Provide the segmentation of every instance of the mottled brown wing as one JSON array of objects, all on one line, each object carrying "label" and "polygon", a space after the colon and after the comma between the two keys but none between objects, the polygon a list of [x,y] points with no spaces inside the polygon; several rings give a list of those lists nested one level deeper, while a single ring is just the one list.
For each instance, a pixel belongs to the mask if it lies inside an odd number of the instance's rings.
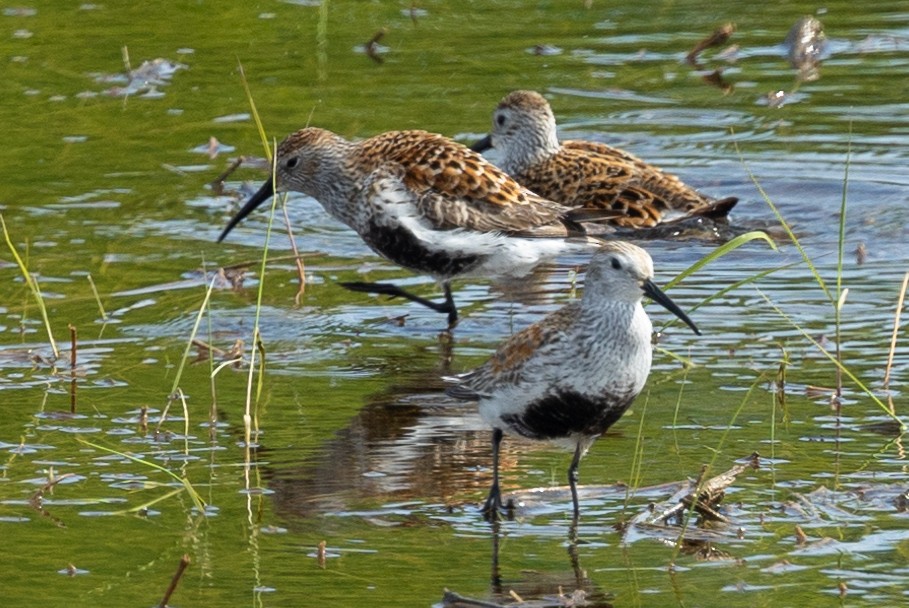
[{"label": "mottled brown wing", "polygon": [[605,220],[612,224],[630,227],[652,226],[658,223],[666,207],[664,202],[655,197],[638,183],[638,171],[633,163],[617,157],[607,158],[598,154],[572,149],[563,149],[558,154],[519,173],[514,176],[521,184],[545,197],[551,198],[569,207],[589,209],[603,209],[615,211],[616,215]]},{"label": "mottled brown wing", "polygon": [[[553,350],[558,350],[566,329],[577,315],[580,304],[573,302],[551,314],[542,321],[532,325],[517,333],[499,347],[486,363],[464,377],[461,385],[475,396],[489,395],[498,387],[505,385],[512,386],[519,386],[524,378],[529,362],[536,358],[544,357]],[[540,381],[540,378],[528,378],[532,381]]]},{"label": "mottled brown wing", "polygon": [[387,162],[395,162],[404,167],[404,183],[418,195],[418,205],[427,218],[440,228],[465,228],[482,231],[500,231],[541,235],[565,235],[565,230],[559,222],[567,209],[559,204],[541,197],[526,189],[505,173],[468,148],[442,136],[421,131],[400,131],[385,133],[369,140],[371,148]]},{"label": "mottled brown wing", "polygon": [[[580,154],[601,158],[628,167],[631,173],[629,183],[648,194],[657,208],[688,213],[710,205],[715,200],[700,193],[686,184],[676,176],[665,172],[660,168],[646,162],[634,155],[623,150],[598,142],[571,140],[563,142],[563,149],[575,151]],[[630,192],[630,200],[637,198]]]}]

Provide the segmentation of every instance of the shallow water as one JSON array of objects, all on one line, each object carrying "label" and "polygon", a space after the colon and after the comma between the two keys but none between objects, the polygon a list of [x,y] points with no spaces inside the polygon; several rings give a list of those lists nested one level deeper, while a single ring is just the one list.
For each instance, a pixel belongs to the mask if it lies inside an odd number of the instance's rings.
[{"label": "shallow water", "polygon": [[[585,457],[579,544],[569,543],[569,498],[563,486],[570,455],[550,447],[506,439],[503,456],[504,488],[519,498],[518,519],[493,530],[476,513],[490,481],[489,433],[472,408],[443,396],[440,376],[476,366],[503,338],[569,300],[580,259],[561,259],[520,284],[458,283],[455,296],[465,317],[449,341],[440,335],[444,320],[417,306],[346,292],[337,281],[395,279],[429,297],[438,294],[431,281],[386,264],[306,197],[291,197],[288,209],[306,265],[306,290],[299,307],[293,301],[299,286],[286,235],[273,233],[260,322],[267,360],[256,417],[259,434],[247,450],[242,429],[248,367],[217,369],[205,360],[185,367],[178,381],[187,403],[174,402],[160,433],[155,433],[210,280],[219,267],[246,265],[242,287],[217,282],[198,337],[227,352],[241,339],[248,363],[267,214],[255,213],[218,246],[216,235],[265,172],[244,166],[230,177],[223,195],[208,186],[235,158],[263,152],[237,67],[241,62],[268,136],[277,139],[309,122],[356,138],[395,128],[425,128],[470,142],[484,133],[497,100],[513,88],[534,88],[549,96],[565,137],[597,139],[627,148],[713,195],[741,197],[732,217],[739,226],[776,226],[751,174],[791,225],[830,291],[835,294],[840,206],[847,191],[841,347],[848,369],[880,398],[898,291],[909,261],[907,61],[909,14],[901,2],[879,2],[871,9],[833,1],[820,15],[829,41],[819,80],[798,85],[781,43],[793,22],[816,7],[785,2],[731,2],[708,12],[697,2],[647,2],[619,7],[594,2],[526,3],[335,3],[195,4],[153,11],[127,2],[63,7],[39,2],[3,9],[3,182],[0,204],[13,243],[39,281],[62,358],[54,365],[43,322],[8,248],[0,254],[0,390],[4,405],[0,428],[0,519],[4,606],[31,603],[39,592],[47,605],[157,605],[183,553],[192,561],[170,605],[441,605],[445,588],[479,600],[543,600],[581,588],[592,605],[894,605],[907,600],[906,451],[879,407],[848,378],[840,415],[829,404],[836,368],[796,326],[830,350],[835,346],[834,308],[794,246],[753,243],[705,267],[670,292],[705,333],[698,338],[677,323],[666,326],[648,386],[631,411]],[[717,474],[758,451],[762,468],[742,474],[728,491],[723,510],[731,524],[688,533],[700,554],[676,548],[677,529],[615,528],[670,496],[706,463]],[[714,249],[711,243],[647,241],[662,284]],[[737,24],[731,48],[704,51],[700,70],[683,61],[693,45],[727,20]],[[909,361],[901,329],[891,373],[891,394],[900,415]],[[201,515],[176,479],[123,453],[186,476],[209,505]],[[381,65],[359,48],[384,26]],[[80,345],[74,384],[69,362],[70,323]],[[770,269],[775,271],[704,303],[714,293]],[[775,387],[781,360],[787,360],[784,403]],[[787,90],[787,104],[770,108],[767,93]],[[719,67],[727,92],[701,78]],[[132,70],[160,58],[127,78],[121,48],[127,47]],[[669,322],[668,312],[649,307],[657,328]]]}]

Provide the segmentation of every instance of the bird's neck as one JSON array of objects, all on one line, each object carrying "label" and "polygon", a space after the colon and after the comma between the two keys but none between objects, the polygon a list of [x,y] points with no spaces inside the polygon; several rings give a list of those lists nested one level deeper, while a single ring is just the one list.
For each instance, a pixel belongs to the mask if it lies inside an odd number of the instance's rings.
[{"label": "bird's neck", "polygon": [[[621,335],[640,337],[644,335],[649,343],[652,332],[652,324],[640,301],[627,301],[604,298],[592,298],[581,305],[579,314],[585,324],[591,324],[599,320],[608,319],[610,326],[618,330]],[[626,331],[630,328],[631,332]]]},{"label": "bird's neck", "polygon": [[503,166],[508,173],[516,173],[547,160],[561,150],[554,123],[545,128],[530,130],[523,135],[523,140],[516,142],[517,145],[512,146],[508,154],[503,160]]},{"label": "bird's neck", "polygon": [[358,168],[357,148],[356,144],[340,139],[332,151],[321,158],[312,181],[315,190],[312,194],[323,206],[328,213],[337,219],[349,225],[352,212],[352,202],[360,187],[359,181],[361,177]]}]

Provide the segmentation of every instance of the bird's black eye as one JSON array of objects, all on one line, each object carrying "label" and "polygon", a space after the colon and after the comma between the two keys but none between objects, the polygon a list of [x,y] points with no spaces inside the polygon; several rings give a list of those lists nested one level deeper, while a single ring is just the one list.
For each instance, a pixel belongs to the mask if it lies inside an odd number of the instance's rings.
[{"label": "bird's black eye", "polygon": [[622,266],[620,262],[617,258],[612,258],[611,261],[611,265],[613,269],[619,270],[623,267]]},{"label": "bird's black eye", "polygon": [[286,169],[292,169],[298,165],[299,159],[298,157],[291,157],[286,161],[285,166]]},{"label": "bird's black eye", "polygon": [[498,114],[496,117],[496,124],[501,127],[505,124],[506,120],[506,118],[504,114]]}]

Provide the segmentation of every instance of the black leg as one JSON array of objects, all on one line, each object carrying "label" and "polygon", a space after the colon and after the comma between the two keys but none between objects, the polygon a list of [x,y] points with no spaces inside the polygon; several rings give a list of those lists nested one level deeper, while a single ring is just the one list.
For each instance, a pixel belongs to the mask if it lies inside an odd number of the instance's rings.
[{"label": "black leg", "polygon": [[573,516],[576,524],[580,514],[577,488],[577,484],[579,479],[578,468],[580,460],[583,454],[582,444],[579,440],[568,471],[568,477],[573,503]]},{"label": "black leg", "polygon": [[500,525],[497,519],[491,522],[492,526],[492,553],[491,576],[491,587],[494,593],[498,595],[503,593],[502,588],[502,582],[499,565],[499,544]]},{"label": "black leg", "polygon": [[481,510],[481,512],[487,521],[497,521],[504,510],[501,497],[501,493],[499,483],[499,450],[503,437],[503,431],[495,427],[493,431],[492,442],[493,470],[493,481],[487,498]]},{"label": "black leg", "polygon": [[393,297],[401,297],[413,302],[420,304],[440,313],[447,313],[450,328],[457,324],[458,316],[457,311],[448,282],[443,283],[445,297],[445,301],[440,303],[415,295],[393,284],[361,282],[340,282],[341,286],[352,291],[378,294]]},{"label": "black leg", "polygon": [[445,302],[443,307],[447,308],[449,328],[453,328],[457,325],[458,319],[457,309],[453,299],[449,282],[445,281],[443,284],[443,290],[445,297]]}]

